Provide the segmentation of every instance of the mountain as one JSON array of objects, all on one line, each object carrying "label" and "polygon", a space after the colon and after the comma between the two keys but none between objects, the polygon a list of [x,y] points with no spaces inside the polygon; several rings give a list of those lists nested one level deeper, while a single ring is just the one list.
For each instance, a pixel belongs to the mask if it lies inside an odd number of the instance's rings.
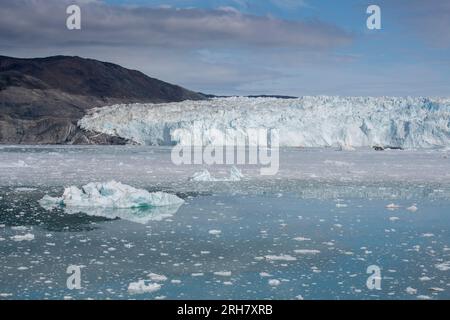
[{"label": "mountain", "polygon": [[77,121],[85,115],[88,109],[103,106],[122,103],[135,103],[176,102],[186,100],[198,100],[207,99],[206,95],[190,91],[178,86],[149,77],[138,71],[127,69],[115,64],[77,57],[65,56],[57,56],[42,58],[25,59],[0,56],[0,143],[7,144],[35,144],[100,143],[108,144],[124,143],[124,139],[84,131],[77,126]]}]

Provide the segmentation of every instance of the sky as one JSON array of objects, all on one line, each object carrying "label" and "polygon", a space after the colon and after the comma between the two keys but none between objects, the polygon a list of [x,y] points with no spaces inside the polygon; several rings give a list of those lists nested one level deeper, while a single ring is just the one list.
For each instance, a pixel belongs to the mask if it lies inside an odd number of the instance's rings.
[{"label": "sky", "polygon": [[[75,55],[116,63],[128,68],[139,70],[152,77],[180,85],[192,90],[221,95],[247,95],[270,94],[301,96],[306,95],[375,96],[450,96],[450,1],[442,0],[239,0],[2,0],[0,4],[0,55],[20,57],[40,57],[56,55]],[[81,30],[68,30],[66,26],[66,7],[71,4],[78,4],[81,10]],[[369,30],[366,25],[368,5],[377,4],[381,10],[381,30]]]}]

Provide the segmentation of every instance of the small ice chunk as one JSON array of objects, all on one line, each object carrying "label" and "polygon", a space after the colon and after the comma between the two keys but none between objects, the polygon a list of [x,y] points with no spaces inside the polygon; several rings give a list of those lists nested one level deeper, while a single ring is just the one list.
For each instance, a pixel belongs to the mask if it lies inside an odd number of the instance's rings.
[{"label": "small ice chunk", "polygon": [[216,178],[212,176],[210,172],[206,169],[203,169],[202,171],[194,173],[189,179],[190,181],[203,182],[225,182],[230,181],[232,182],[237,181],[241,181],[241,180],[244,176],[241,172],[236,166],[232,166],[230,170],[230,174],[229,178]]},{"label": "small ice chunk", "polygon": [[140,280],[137,282],[133,282],[129,284],[128,288],[128,292],[131,294],[136,294],[151,293],[157,291],[161,289],[161,285],[156,283],[152,283],[146,284],[146,280]]},{"label": "small ice chunk", "polygon": [[436,268],[441,271],[449,271],[450,269],[450,261],[445,261],[447,262],[440,263],[435,265]]},{"label": "small ice chunk", "polygon": [[158,282],[166,281],[167,279],[167,277],[166,276],[153,273],[151,273],[147,276],[153,281]]},{"label": "small ice chunk", "polygon": [[386,208],[392,210],[398,209],[402,206],[392,203],[387,205],[386,204]]},{"label": "small ice chunk", "polygon": [[318,254],[321,252],[319,250],[309,249],[298,249],[293,251],[297,254],[311,255]]},{"label": "small ice chunk", "polygon": [[230,277],[232,275],[231,271],[220,271],[218,272],[214,272],[214,275],[219,276],[226,277]]},{"label": "small ice chunk", "polygon": [[12,226],[11,229],[17,231],[25,231],[29,229],[25,226]]},{"label": "small ice chunk", "polygon": [[217,230],[213,229],[214,230],[209,230],[208,233],[212,235],[219,235],[223,232],[221,230]]},{"label": "small ice chunk", "polygon": [[282,283],[279,280],[275,279],[270,279],[269,281],[268,279],[268,284],[271,286],[276,287],[274,286],[278,286]]},{"label": "small ice chunk", "polygon": [[413,205],[405,209],[411,212],[416,212],[418,210],[417,206]]},{"label": "small ice chunk", "polygon": [[24,235],[17,235],[10,237],[11,240],[16,241],[29,241],[34,240],[35,236],[33,234],[29,233],[28,233]]},{"label": "small ice chunk", "polygon": [[266,272],[261,272],[258,274],[262,277],[271,277],[272,275]]},{"label": "small ice chunk", "polygon": [[432,233],[425,233],[420,236],[424,237],[434,237],[434,234]]},{"label": "small ice chunk", "polygon": [[426,295],[419,295],[418,294],[417,299],[422,300],[431,300],[431,297]]},{"label": "small ice chunk", "polygon": [[401,218],[394,216],[392,217],[390,217],[389,220],[394,222],[395,221],[401,220],[399,219]]},{"label": "small ice chunk", "polygon": [[204,182],[209,181],[215,181],[215,179],[211,176],[210,172],[206,169],[202,170],[204,171],[197,172],[192,175],[189,180],[192,181]]},{"label": "small ice chunk", "polygon": [[281,254],[283,255],[266,255],[265,258],[266,260],[273,261],[293,261],[298,260],[294,257],[289,255]]},{"label": "small ice chunk", "polygon": [[310,241],[311,239],[310,238],[302,237],[297,237],[293,239],[296,241]]},{"label": "small ice chunk", "polygon": [[411,287],[407,287],[405,290],[408,294],[412,295],[416,295],[417,293],[417,289]]}]

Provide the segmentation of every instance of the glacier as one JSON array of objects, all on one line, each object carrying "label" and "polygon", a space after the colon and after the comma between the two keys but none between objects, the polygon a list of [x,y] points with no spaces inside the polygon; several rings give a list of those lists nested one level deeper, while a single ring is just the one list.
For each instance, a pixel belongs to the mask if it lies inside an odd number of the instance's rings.
[{"label": "glacier", "polygon": [[323,96],[307,96],[295,99],[233,97],[212,99],[201,101],[187,101],[172,103],[150,104],[120,104],[93,109],[77,123],[82,129],[121,137],[142,145],[190,145],[192,140],[175,133],[179,128],[202,134],[198,137],[204,146],[213,143],[217,138],[215,131],[220,130],[237,136],[244,134],[247,129],[261,128],[278,130],[280,147],[337,147],[343,150],[351,150],[355,147],[389,146],[407,149],[450,147],[450,98],[404,97],[345,97]]}]

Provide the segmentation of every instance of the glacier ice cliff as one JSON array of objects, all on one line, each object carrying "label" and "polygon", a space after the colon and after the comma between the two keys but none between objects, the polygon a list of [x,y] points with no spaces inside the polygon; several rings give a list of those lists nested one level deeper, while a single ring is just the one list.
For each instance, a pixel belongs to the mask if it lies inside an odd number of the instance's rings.
[{"label": "glacier ice cliff", "polygon": [[216,141],[215,130],[231,132],[235,135],[244,134],[247,129],[257,128],[276,129],[279,135],[280,146],[299,147],[338,147],[346,149],[379,145],[400,147],[409,149],[420,148],[450,147],[450,98],[343,97],[307,96],[295,99],[259,98],[231,97],[227,98],[217,98],[204,101],[185,101],[176,103],[115,105],[94,109],[77,123],[82,129],[103,133],[131,140],[143,145],[156,145],[191,144],[191,139],[175,134],[177,128],[201,133],[200,141],[205,145]]}]

